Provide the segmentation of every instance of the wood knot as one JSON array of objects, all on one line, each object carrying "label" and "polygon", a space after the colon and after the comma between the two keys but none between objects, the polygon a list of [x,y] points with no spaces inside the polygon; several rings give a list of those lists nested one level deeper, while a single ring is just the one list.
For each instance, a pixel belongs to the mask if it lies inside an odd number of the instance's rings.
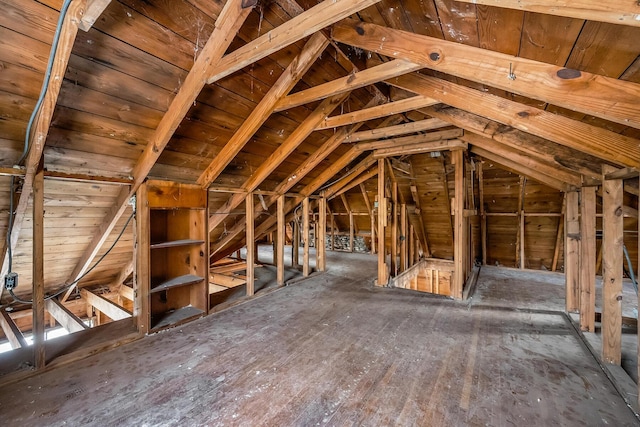
[{"label": "wood knot", "polygon": [[430,52],[428,56],[431,62],[436,63],[440,62],[442,60],[443,56],[442,52],[438,50],[433,50],[435,51]]},{"label": "wood knot", "polygon": [[356,29],[357,34],[361,36],[365,34],[365,30],[361,27],[360,26],[356,26],[355,31]]},{"label": "wood knot", "polygon": [[517,113],[518,116],[522,118],[528,118],[530,114],[526,111],[521,111]]},{"label": "wood knot", "polygon": [[568,80],[577,78],[581,76],[581,72],[579,70],[564,68],[557,71],[557,76],[562,79],[566,79]]},{"label": "wood knot", "polygon": [[619,217],[623,215],[623,211],[622,207],[618,206],[615,211],[615,216]]}]

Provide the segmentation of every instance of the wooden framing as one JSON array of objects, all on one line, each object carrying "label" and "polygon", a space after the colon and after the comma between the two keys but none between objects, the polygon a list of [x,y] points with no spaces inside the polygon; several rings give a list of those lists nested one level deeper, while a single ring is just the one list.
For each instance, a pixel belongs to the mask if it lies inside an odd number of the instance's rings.
[{"label": "wooden framing", "polygon": [[34,177],[33,184],[33,204],[32,208],[33,228],[32,243],[33,247],[32,258],[32,328],[34,359],[34,365],[36,369],[43,369],[45,365],[45,294],[44,271],[44,168],[43,159],[41,159],[38,164],[37,170]]},{"label": "wooden framing", "polygon": [[448,122],[438,119],[434,119],[432,118],[419,121],[406,123],[398,125],[357,132],[346,138],[345,138],[344,142],[359,142],[393,137],[412,133],[428,131],[450,126]]},{"label": "wooden framing", "polygon": [[567,312],[575,312],[579,310],[580,304],[579,284],[580,276],[580,231],[579,208],[579,192],[575,191],[566,192],[565,238],[565,288],[566,292],[565,299],[566,308]]},{"label": "wooden framing", "polygon": [[573,0],[569,1],[563,0],[457,0],[462,2],[467,3],[513,9],[530,12],[594,21],[605,22],[613,24],[635,26],[640,26],[640,21],[638,17],[640,14],[640,6],[636,1],[630,0],[621,1],[611,0]]},{"label": "wooden framing", "polygon": [[21,331],[17,326],[14,321],[6,310],[2,309],[0,312],[0,325],[7,339],[11,345],[12,349],[27,347],[28,345]]},{"label": "wooden framing", "polygon": [[[332,26],[332,37],[339,42],[398,59],[404,59],[434,70],[525,96],[636,128],[640,128],[640,112],[637,108],[637,100],[640,96],[640,85],[582,71],[572,70],[528,59],[471,46],[353,20],[344,20]],[[507,64],[511,64],[515,79],[508,79],[509,68]]]},{"label": "wooden framing", "polygon": [[377,279],[376,286],[385,286],[388,282],[388,271],[386,261],[386,245],[385,241],[386,237],[386,232],[385,228],[387,223],[387,203],[385,193],[385,159],[378,159],[378,251],[378,258]]},{"label": "wooden framing", "polygon": [[582,187],[581,192],[580,209],[581,213],[580,220],[580,232],[581,236],[580,247],[580,330],[591,332],[595,332],[595,308],[596,288],[595,284],[596,274],[595,268],[596,256],[596,187]]},{"label": "wooden framing", "polygon": [[303,277],[309,276],[310,272],[310,223],[309,219],[310,209],[310,204],[309,197],[305,197],[302,202],[302,213],[303,225],[302,227],[304,244],[303,253]]},{"label": "wooden framing", "polygon": [[467,143],[456,139],[450,139],[450,140],[433,143],[420,143],[405,145],[399,145],[399,146],[382,149],[378,149],[373,152],[373,158],[386,158],[396,156],[409,155],[433,152],[436,151],[444,151],[461,148],[466,150],[467,146]]},{"label": "wooden framing", "polygon": [[317,238],[318,244],[316,248],[316,267],[318,271],[326,271],[326,239],[327,217],[327,200],[324,196],[319,199],[318,211],[319,209],[318,219]]},{"label": "wooden framing", "polygon": [[468,230],[467,224],[469,219],[464,216],[464,212],[466,196],[465,187],[465,178],[464,151],[455,149],[452,153],[452,161],[455,167],[455,188],[453,216],[454,218],[454,273],[453,282],[451,286],[451,294],[454,298],[461,299],[466,278],[465,257],[464,255],[468,244],[467,238]]},{"label": "wooden framing", "polygon": [[402,203],[400,206],[399,216],[400,214],[400,235],[399,239],[400,247],[400,251],[399,272],[401,273],[405,271],[408,267],[408,250],[407,246],[408,244],[407,240],[408,236],[407,235],[408,231],[407,226],[407,207],[405,203]]},{"label": "wooden framing", "polygon": [[45,309],[58,323],[70,333],[72,333],[84,330],[88,328],[81,319],[80,319],[70,311],[58,300],[54,298],[50,298],[45,301]]},{"label": "wooden framing", "polygon": [[116,304],[110,300],[87,290],[82,288],[81,292],[82,298],[86,301],[87,305],[94,308],[107,316],[114,321],[121,320],[132,317],[132,313]]},{"label": "wooden framing", "polygon": [[[623,194],[623,180],[603,180],[603,204],[602,277],[603,283],[602,346],[602,358],[604,362],[620,365],[621,361],[622,295],[623,239],[623,218],[622,214]],[[603,176],[616,170],[608,165],[603,165]]]},{"label": "wooden framing", "polygon": [[246,296],[252,296],[254,293],[255,271],[256,255],[255,230],[254,229],[255,225],[254,214],[253,193],[249,192],[247,195],[245,200],[246,214],[245,225],[246,223],[246,261],[247,265],[246,276],[247,276],[246,291]]},{"label": "wooden framing", "polygon": [[276,280],[278,285],[284,285],[284,257],[285,235],[285,219],[284,206],[285,204],[284,195],[278,196],[277,205],[277,237],[276,241],[277,265],[277,278]]}]

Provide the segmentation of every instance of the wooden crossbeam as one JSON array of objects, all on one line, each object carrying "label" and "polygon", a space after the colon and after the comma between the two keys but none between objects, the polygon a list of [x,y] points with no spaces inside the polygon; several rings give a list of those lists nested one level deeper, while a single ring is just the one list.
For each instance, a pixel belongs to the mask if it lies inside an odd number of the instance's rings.
[{"label": "wooden crossbeam", "polygon": [[311,88],[302,90],[283,98],[276,107],[276,111],[281,111],[323,99],[327,97],[350,91],[379,82],[386,79],[418,70],[422,67],[406,61],[399,60],[397,61],[390,61],[349,75]]},{"label": "wooden crossbeam", "polygon": [[365,171],[375,163],[372,155],[369,155],[352,168],[344,175],[340,179],[330,186],[324,189],[325,197],[332,198],[336,195],[337,192],[346,186],[354,180],[358,176]]},{"label": "wooden crossbeam", "polygon": [[[336,41],[398,59],[404,59],[434,70],[484,84],[535,99],[625,125],[640,128],[640,111],[637,107],[637,101],[640,97],[640,84],[566,68],[489,50],[354,20],[345,20],[332,27],[332,36]],[[506,78],[510,70],[509,64],[515,75],[514,79]]]},{"label": "wooden crossbeam", "polygon": [[78,22],[78,27],[85,32],[90,30],[90,29],[102,13],[111,2],[111,0],[87,0],[86,3],[85,10],[79,23]]},{"label": "wooden crossbeam", "polygon": [[640,4],[634,0],[520,0],[457,0],[461,2],[491,6],[566,17],[621,25],[640,26]]},{"label": "wooden crossbeam", "polygon": [[450,126],[451,124],[443,120],[432,118],[414,122],[413,122],[377,129],[379,128],[357,132],[345,139],[345,142],[358,142],[386,138],[418,132],[421,132],[440,128]]},{"label": "wooden crossbeam", "polygon": [[27,343],[22,333],[15,323],[6,310],[2,309],[0,311],[0,326],[11,345],[12,349],[22,348],[27,346]]},{"label": "wooden crossbeam", "polygon": [[446,151],[460,149],[467,149],[467,143],[458,139],[451,139],[442,141],[423,143],[418,143],[403,145],[381,149],[374,150],[373,155],[374,158],[385,158],[394,156],[418,154],[439,151]]},{"label": "wooden crossbeam", "polygon": [[97,230],[92,240],[84,251],[72,273],[69,277],[68,282],[72,282],[83,274],[126,209],[130,199],[135,193],[159,158],[177,128],[191,107],[204,86],[204,77],[214,67],[218,65],[220,60],[244,21],[251,11],[252,7],[243,7],[241,0],[229,0],[225,4],[216,21],[214,29],[184,81],[146,146],[142,154],[134,167],[131,175],[134,179],[130,188],[123,188],[118,195],[116,201]]},{"label": "wooden crossbeam", "polygon": [[86,324],[68,309],[58,300],[54,298],[51,298],[45,301],[45,308],[54,319],[65,329],[70,333],[81,331],[89,328]]},{"label": "wooden crossbeam", "polygon": [[417,144],[422,144],[427,142],[447,140],[450,139],[457,138],[463,135],[463,131],[460,129],[449,129],[451,130],[440,131],[396,138],[374,141],[357,143],[355,146],[363,151],[368,150],[374,150],[392,148],[408,145]]},{"label": "wooden crossbeam", "polygon": [[342,188],[334,193],[331,198],[334,198],[342,195],[356,186],[361,185],[365,182],[377,175],[377,167],[370,170],[361,174],[346,185]]},{"label": "wooden crossbeam", "polygon": [[274,111],[277,104],[295,85],[302,78],[318,57],[325,49],[328,44],[327,38],[320,34],[315,34],[305,45],[301,52],[289,65],[248,117],[202,173],[196,182],[206,189],[220,174],[242,149]]},{"label": "wooden crossbeam", "polygon": [[[341,103],[345,100],[348,94],[342,94],[325,99],[294,131],[283,143],[278,146],[241,186],[242,191],[249,192],[255,190],[300,144],[304,142],[309,135],[313,132],[318,123],[334,110]],[[213,230],[219,225],[228,217],[228,213],[232,211],[244,201],[245,197],[244,193],[235,193],[231,197],[209,217],[209,231]]]},{"label": "wooden crossbeam", "polygon": [[[83,2],[73,1],[69,6],[63,21],[59,37],[58,46],[53,58],[53,63],[48,82],[48,86],[41,105],[31,130],[31,135],[27,135],[29,142],[29,149],[25,162],[25,175],[22,190],[15,205],[14,222],[11,231],[11,238],[9,244],[13,253],[16,248],[19,239],[33,186],[34,177],[41,160],[58,97],[78,30],[78,24],[81,20],[85,10]],[[8,272],[8,247],[4,247],[2,268],[0,272],[0,277],[4,277]]]},{"label": "wooden crossbeam", "polygon": [[428,96],[415,96],[407,99],[392,102],[378,106],[365,108],[361,110],[327,118],[318,126],[318,130],[330,129],[342,126],[350,125],[358,123],[402,113],[434,105],[440,102]]},{"label": "wooden crossbeam", "polygon": [[563,145],[624,166],[640,167],[640,148],[638,140],[532,107],[436,78],[415,73],[391,79],[388,83],[406,90],[435,98],[444,103],[513,127]]},{"label": "wooden crossbeam", "polygon": [[316,32],[321,29],[353,14],[380,1],[381,0],[327,0],[313,7],[238,49],[226,55],[219,61],[217,66],[208,74],[207,83],[212,83],[241,69]]},{"label": "wooden crossbeam", "polygon": [[623,168],[611,173],[606,174],[604,177],[605,180],[614,179],[626,179],[637,178],[640,174],[640,169],[636,168],[630,168],[626,167],[628,168]]},{"label": "wooden crossbeam", "polygon": [[133,317],[132,313],[109,300],[86,289],[81,289],[81,296],[88,304],[115,321]]}]

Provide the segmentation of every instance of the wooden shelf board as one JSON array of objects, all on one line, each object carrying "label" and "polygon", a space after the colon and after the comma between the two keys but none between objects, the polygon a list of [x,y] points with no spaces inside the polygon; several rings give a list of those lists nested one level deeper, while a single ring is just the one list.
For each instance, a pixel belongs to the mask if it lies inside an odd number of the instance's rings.
[{"label": "wooden shelf board", "polygon": [[173,247],[184,246],[204,244],[204,240],[188,239],[184,239],[180,240],[171,241],[155,243],[150,245],[150,248],[153,249],[168,248]]},{"label": "wooden shelf board", "polygon": [[206,313],[202,310],[192,306],[187,306],[179,309],[168,312],[163,315],[155,324],[152,329],[157,330],[182,323],[197,317],[203,316]]},{"label": "wooden shelf board", "polygon": [[167,281],[161,283],[156,286],[152,286],[150,293],[154,293],[167,290],[172,288],[194,284],[203,281],[204,279],[203,277],[189,274],[173,278]]}]

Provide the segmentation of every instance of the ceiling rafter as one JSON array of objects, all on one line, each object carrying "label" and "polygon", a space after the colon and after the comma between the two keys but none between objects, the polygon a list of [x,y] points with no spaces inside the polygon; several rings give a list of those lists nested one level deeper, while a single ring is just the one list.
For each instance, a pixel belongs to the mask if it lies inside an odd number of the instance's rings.
[{"label": "ceiling rafter", "polygon": [[604,22],[621,25],[640,26],[640,4],[635,0],[456,0],[461,2],[506,8],[538,13],[595,21]]},{"label": "ceiling rafter", "polygon": [[607,130],[533,107],[528,106],[493,95],[433,77],[414,73],[386,81],[392,85],[425,96],[430,96],[448,105],[474,113],[566,146],[621,165],[636,167],[640,166],[640,141]]},{"label": "ceiling rafter", "polygon": [[332,36],[336,41],[398,59],[404,59],[431,69],[508,91],[632,127],[640,128],[640,111],[637,107],[637,101],[640,97],[640,84],[561,67],[489,50],[353,20],[345,20],[333,26]]},{"label": "ceiling rafter", "polygon": [[354,146],[363,151],[370,150],[374,150],[391,148],[395,148],[400,146],[417,144],[429,142],[446,140],[460,137],[464,132],[460,129],[448,129],[450,130],[439,131],[395,138],[375,141],[357,143]]},{"label": "ceiling rafter", "polygon": [[450,139],[431,142],[418,142],[411,144],[399,145],[394,147],[382,148],[374,150],[373,155],[375,159],[397,156],[419,154],[431,152],[448,151],[458,149],[467,149],[468,147],[467,143],[458,139]]},{"label": "ceiling rafter", "polygon": [[411,122],[379,129],[378,128],[354,133],[350,137],[346,138],[344,142],[358,142],[392,137],[402,135],[430,130],[440,129],[439,128],[451,126],[450,122],[434,118]]},{"label": "ceiling rafter", "polygon": [[84,273],[104,242],[115,226],[118,220],[126,210],[130,199],[144,181],[193,103],[204,86],[204,77],[212,67],[216,66],[233,39],[231,35],[235,35],[242,25],[253,7],[243,7],[243,2],[239,0],[228,0],[215,23],[215,28],[163,117],[133,169],[132,174],[134,179],[130,188],[123,188],[87,247],[69,277],[68,282],[73,282]]},{"label": "ceiling rafter", "polygon": [[320,34],[316,33],[310,39],[299,54],[290,64],[239,128],[201,174],[196,182],[206,189],[222,172],[273,113],[278,102],[297,84],[328,45],[327,39]]},{"label": "ceiling rafter", "polygon": [[334,191],[332,195],[325,194],[325,197],[332,199],[342,195],[353,188],[362,184],[372,178],[376,176],[378,172],[376,167],[371,169],[356,176],[342,188],[336,191]]}]

